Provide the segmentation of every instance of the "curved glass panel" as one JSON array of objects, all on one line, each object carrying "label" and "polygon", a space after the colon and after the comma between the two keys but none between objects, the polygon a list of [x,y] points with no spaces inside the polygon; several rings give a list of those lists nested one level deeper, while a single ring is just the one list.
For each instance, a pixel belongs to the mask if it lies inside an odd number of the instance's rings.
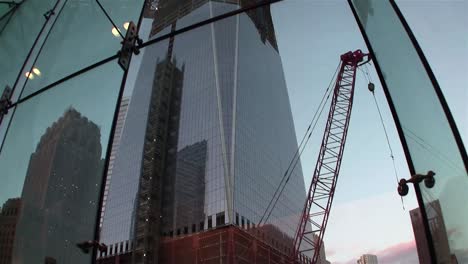
[{"label": "curved glass panel", "polygon": [[0,187],[2,249],[0,253],[5,263],[91,263],[91,255],[83,252],[76,244],[94,239],[105,156],[118,93],[123,73],[115,60],[61,84],[56,87],[22,103],[17,107],[0,155],[0,169],[3,183]]},{"label": "curved glass panel", "polygon": [[261,0],[228,0],[224,1],[214,0],[162,0],[156,1],[147,1],[143,15],[144,18],[149,18],[154,19],[151,36],[155,34],[164,28],[172,25],[175,29],[179,29],[190,26],[207,19],[217,17],[242,8],[250,8],[266,2]]},{"label": "curved glass panel", "polygon": [[99,1],[108,14],[112,20],[121,31],[123,35],[125,35],[125,31],[127,27],[127,22],[132,21],[137,25],[139,18],[145,2],[150,2],[152,1],[136,0],[122,0],[118,1],[112,0],[99,0]]},{"label": "curved glass panel", "polygon": [[[105,211],[103,216],[100,241],[108,245],[108,251],[102,252],[102,256],[117,255],[126,253],[131,249],[139,248],[138,258],[142,258],[145,253],[148,259],[152,258],[152,252],[145,252],[147,244],[142,241],[137,242],[135,238],[137,234],[146,228],[146,224],[157,225],[154,221],[160,219],[157,204],[161,200],[160,193],[149,194],[148,188],[155,188],[154,184],[161,188],[159,184],[161,179],[156,167],[152,167],[151,160],[160,159],[156,154],[160,153],[156,146],[162,136],[160,131],[156,137],[156,126],[152,124],[163,117],[155,114],[158,105],[151,101],[159,101],[160,95],[153,86],[157,74],[161,74],[161,70],[157,70],[155,61],[164,63],[169,41],[163,41],[141,50],[140,54],[133,57],[126,84],[124,99],[128,104],[125,110],[121,108],[119,113],[121,117],[118,122],[119,131],[118,142],[114,141],[114,145],[120,145],[111,157],[112,166],[107,173],[107,178]],[[166,107],[170,106],[165,102]],[[146,125],[151,122],[151,126]]]},{"label": "curved glass panel", "polygon": [[[410,157],[414,166],[415,173],[425,174],[429,171],[435,171],[435,184],[434,188],[428,188],[424,182],[419,183],[421,189],[430,229],[436,252],[437,263],[452,263],[457,260],[459,264],[468,261],[468,204],[462,201],[468,200],[468,178],[463,159],[447,117],[450,113],[445,111],[437,94],[430,76],[426,70],[410,38],[392,5],[387,1],[353,1],[364,29],[375,52],[375,56],[382,70],[383,76],[395,107],[408,148]],[[419,256],[422,263],[430,263],[428,248],[424,246],[426,242],[421,213],[416,209],[411,213]]]},{"label": "curved glass panel", "polygon": [[[0,4],[0,23],[3,23],[2,22],[2,20],[7,18],[6,14],[10,12],[17,4],[17,2],[13,1],[5,1],[1,3]],[[0,25],[0,31],[2,28],[1,24]]]},{"label": "curved glass panel", "polygon": [[[96,1],[90,1],[70,0],[65,3],[48,35],[47,39],[38,56],[30,72],[31,76],[27,81],[22,94],[22,98],[64,77],[101,60],[116,54],[120,50],[122,38],[120,36],[118,31],[113,29],[113,27]],[[121,33],[125,36],[125,31]]]},{"label": "curved glass panel", "polygon": [[468,118],[467,118],[468,109],[465,102],[468,101],[468,77],[464,73],[468,72],[468,60],[459,59],[468,57],[468,41],[465,37],[468,33],[468,17],[464,14],[468,7],[468,2],[464,1],[452,1],[448,3],[434,1],[421,3],[413,1],[406,1],[396,1],[404,16],[410,26],[428,61],[440,85],[464,142],[468,142]]},{"label": "curved glass panel", "polygon": [[[285,1],[277,4],[252,10],[166,38],[143,48],[140,54],[133,57],[127,87],[119,116],[119,131],[107,177],[106,198],[100,241],[108,245],[108,250],[100,255],[98,261],[102,263],[119,259],[153,262],[159,261],[190,262],[196,258],[226,261],[225,247],[217,243],[226,227],[257,235],[264,245],[282,252],[282,257],[291,256],[294,233],[305,201],[306,185],[314,171],[315,159],[326,120],[322,118],[313,137],[310,149],[303,152],[307,162],[298,162],[282,195],[268,220],[258,225],[289,164],[336,67],[341,54],[353,47],[362,48],[364,44],[347,5],[341,3]],[[349,207],[372,211],[370,204],[385,203],[376,216],[368,216],[366,220],[399,228],[398,234],[393,236],[380,226],[373,226],[365,235],[374,238],[387,235],[391,237],[376,247],[382,251],[398,243],[412,239],[411,226],[406,212],[402,211],[391,164],[388,159],[388,149],[376,111],[369,111],[367,103],[356,105],[341,177],[343,185],[336,204],[342,207],[330,218],[339,225],[329,227],[330,238],[326,237],[332,251],[339,248],[341,252],[331,258],[344,263],[356,255],[355,244],[360,244],[364,250],[375,250],[374,243],[359,233],[348,240],[350,246],[343,250],[343,230],[349,229],[349,223],[363,221],[361,216],[351,217]],[[168,22],[146,10],[139,36],[151,40],[215,16],[219,12],[238,9],[239,5],[230,1],[201,1],[185,13],[180,13]],[[358,101],[369,100],[364,77],[360,75]],[[236,245],[236,258],[248,251],[249,244]],[[336,23],[322,25],[320,20],[336,18]],[[374,153],[371,164],[360,153]],[[183,1],[165,0],[158,2],[175,5]],[[375,175],[386,171],[386,176],[375,182]],[[403,157],[401,149],[395,147],[395,156]],[[320,248],[321,260],[325,261],[325,248]],[[386,220],[391,216],[398,218],[398,224]],[[329,34],[341,26],[339,35]],[[418,258],[412,247],[411,258]],[[337,43],[338,36],[348,41]],[[384,117],[390,118],[385,108]],[[393,129],[390,133],[394,138],[396,133]]]},{"label": "curved glass panel", "polygon": [[43,25],[46,21],[43,14],[54,7],[57,0],[30,0],[22,2],[10,15],[0,22],[0,94],[7,85],[13,88],[15,81],[28,54]]},{"label": "curved glass panel", "polygon": [[[293,238],[304,202],[307,183],[311,180],[326,118],[327,105],[301,161],[292,170],[288,167],[326,89],[341,54],[364,46],[348,6],[342,1],[287,1],[250,10],[165,39],[141,49],[139,55],[133,55],[119,109],[105,181],[101,181],[108,139],[122,73],[115,60],[57,84],[53,83],[118,52],[127,21],[137,22],[143,0],[68,0],[61,3],[55,24],[40,36],[48,40],[43,46],[39,43],[33,53],[40,51],[27,79],[23,97],[51,85],[50,89],[29,98],[10,111],[0,129],[0,138],[7,134],[0,156],[1,186],[0,261],[7,251],[8,263],[99,263],[134,262],[141,263],[210,261],[228,263],[230,256],[252,262],[247,252],[254,253],[251,238],[257,239],[256,253],[259,258],[288,259],[292,251]],[[400,243],[411,243],[413,236],[407,212],[402,211],[384,137],[377,113],[364,102],[369,99],[364,76],[358,73],[355,104],[336,198],[325,238],[326,247],[320,248],[320,261],[350,262],[357,257],[355,244],[360,246],[359,252],[382,253]],[[162,0],[146,1],[139,35],[145,41],[240,8],[263,2],[259,0]],[[95,239],[96,224],[99,223],[101,248],[96,261],[76,247],[76,243]],[[289,171],[291,175],[274,209],[265,221],[265,211],[280,182]],[[406,170],[401,149],[395,148],[398,170]],[[413,241],[410,259],[417,263]],[[99,5],[103,7],[118,28],[113,26]],[[389,129],[390,141],[396,138],[394,129]],[[350,223],[360,224],[366,228],[350,228]],[[383,110],[383,119],[390,119],[389,111]],[[233,241],[234,251],[229,251],[227,241]],[[104,195],[102,205],[96,205],[100,195]],[[101,206],[100,222],[96,214]]]}]

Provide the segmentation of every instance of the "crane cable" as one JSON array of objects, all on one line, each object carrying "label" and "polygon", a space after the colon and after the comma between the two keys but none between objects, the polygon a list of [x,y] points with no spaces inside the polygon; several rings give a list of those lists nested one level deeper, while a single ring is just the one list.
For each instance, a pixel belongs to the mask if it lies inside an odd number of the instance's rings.
[{"label": "crane cable", "polygon": [[[329,98],[332,90],[330,89],[333,82],[341,64],[339,63],[325,92],[323,96],[303,137],[285,172],[272,197],[267,207],[258,224],[261,225],[263,220],[264,224],[267,222],[272,212],[275,207],[277,202],[290,178],[291,175],[300,159],[301,156],[314,130],[325,105]],[[268,214],[267,218],[264,217]]]},{"label": "crane cable", "polygon": [[[369,89],[373,96],[374,101],[379,115],[380,120],[386,139],[387,144],[389,149],[390,155],[392,161],[394,172],[395,178],[398,185],[399,179],[398,174],[394,157],[393,150],[391,146],[389,138],[385,124],[382,115],[379,105],[376,99],[375,93],[375,89],[374,88],[370,89],[371,85],[374,86],[374,85],[371,78],[369,74],[369,70],[365,64],[365,71],[361,69],[369,83]],[[400,196],[403,209],[405,211],[405,207],[404,203],[403,198],[404,197]]]},{"label": "crane cable", "polygon": [[315,112],[307,130],[304,135],[300,145],[297,150],[286,171],[283,177],[282,182],[285,178],[284,184],[280,184],[277,189],[277,190],[281,189],[278,195],[273,197],[272,201],[274,200],[273,204],[270,211],[269,210],[268,216],[264,219],[264,223],[266,223],[271,215],[288,182],[298,163],[302,154],[308,143],[322,113],[330,97],[331,93],[334,89],[330,89],[341,64],[340,62],[337,67],[325,92]]},{"label": "crane cable", "polygon": [[[259,228],[262,224],[262,222],[266,223],[270,217],[289,180],[292,173],[297,165],[304,150],[308,143],[322,113],[332,93],[333,89],[330,89],[341,65],[341,61],[340,61],[322,98],[304,135],[283,176],[276,189],[271,199],[260,220],[257,224]],[[244,252],[249,249],[252,243],[252,241],[249,246],[245,248]],[[240,256],[244,255],[242,253]]]},{"label": "crane cable", "polygon": [[[276,204],[285,188],[295,168],[300,160],[300,158],[308,143],[315,128],[322,113],[325,108],[326,104],[332,93],[331,91],[330,91],[327,96],[325,102],[321,107],[320,111],[312,127],[312,129],[308,135],[304,145],[303,146],[299,153],[298,157],[295,161],[293,166],[292,169],[286,179],[286,181],[281,190],[279,195],[277,197],[272,208],[273,209],[276,205]],[[266,219],[265,218],[265,223],[266,223],[271,215],[273,211],[274,210],[270,210],[270,211]]]}]

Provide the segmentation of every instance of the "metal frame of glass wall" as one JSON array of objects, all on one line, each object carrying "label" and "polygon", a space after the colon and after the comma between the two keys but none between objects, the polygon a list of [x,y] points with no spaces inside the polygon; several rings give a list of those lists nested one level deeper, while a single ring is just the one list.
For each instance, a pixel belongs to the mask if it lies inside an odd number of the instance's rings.
[{"label": "metal frame of glass wall", "polygon": [[[410,171],[411,175],[423,174],[431,170],[441,170],[440,176],[436,178],[436,183],[442,185],[455,178],[462,182],[466,180],[468,168],[468,160],[466,150],[455,122],[441,89],[429,64],[421,48],[398,6],[394,0],[386,1],[358,1],[348,0],[365,41],[372,55],[375,66],[393,116]],[[420,254],[420,262],[440,263],[457,261],[456,251],[457,243],[448,237],[450,232],[454,232],[454,218],[459,218],[458,211],[455,215],[448,210],[457,202],[447,194],[443,197],[442,192],[430,190],[426,185],[421,182],[413,184],[419,206],[419,212],[422,217],[423,233],[420,238],[415,230],[417,243],[427,243],[428,250]],[[450,146],[448,152],[453,153],[454,167],[460,171],[458,175],[444,169],[440,162],[429,163],[426,153],[418,152],[415,146],[410,144],[415,136],[422,140],[427,140],[431,137],[431,143],[446,144]],[[396,59],[401,64],[409,64],[421,81],[415,81],[404,74],[397,76],[390,70],[390,66],[396,68],[394,61],[381,54],[386,53],[403,53],[408,56],[408,60]],[[443,128],[438,127],[431,131],[424,133],[428,129],[412,127],[413,131],[408,129],[415,118],[431,121],[435,124],[445,124]],[[379,38],[373,25],[381,26],[381,30],[395,39],[392,47],[388,46]],[[407,96],[411,96],[420,101],[410,103],[402,98],[404,88],[408,91]],[[400,84],[395,78],[400,78],[415,86]],[[434,130],[439,129],[444,130],[445,134],[441,135]],[[422,106],[421,104],[431,105],[432,109]],[[410,92],[413,87],[417,87],[417,92]],[[416,97],[418,91],[421,98]],[[449,191],[444,188],[445,194]],[[406,116],[412,116],[412,120]],[[417,228],[413,222],[413,228]],[[440,197],[445,199],[440,201]]]},{"label": "metal frame of glass wall", "polygon": [[[98,156],[103,158],[95,161],[94,173],[98,173],[94,182],[98,188],[88,190],[91,206],[89,212],[93,220],[92,236],[85,239],[99,241],[100,228],[99,224],[105,189],[106,174],[108,170],[114,133],[117,126],[119,114],[119,106],[123,96],[129,69],[117,69],[117,61],[120,55],[121,41],[125,32],[120,25],[132,20],[137,21],[137,32],[141,25],[144,11],[154,2],[141,0],[122,10],[112,5],[112,1],[88,1],[87,9],[75,9],[74,0],[49,1],[41,6],[36,5],[41,1],[25,0],[12,4],[4,13],[0,13],[0,39],[15,33],[4,31],[14,24],[19,29],[33,28],[29,34],[22,35],[24,47],[0,46],[11,59],[8,63],[17,63],[13,66],[6,64],[1,66],[10,66],[10,76],[4,78],[6,83],[1,82],[0,92],[8,85],[13,89],[10,96],[11,101],[0,125],[0,134],[2,141],[0,152],[2,156],[6,156],[16,147],[7,141],[8,137],[14,137],[16,133],[29,127],[17,124],[17,119],[24,118],[37,109],[40,116],[52,115],[35,104],[30,107],[25,107],[48,93],[52,93],[60,86],[86,76],[96,69],[100,69],[109,76],[98,75],[89,77],[93,82],[104,82],[102,78],[115,78],[115,80],[106,80],[108,88],[105,92],[113,94],[107,98],[99,98],[107,103],[107,119],[96,125],[105,127],[106,138]],[[381,67],[381,59],[374,54],[379,47],[375,46],[352,0],[348,0],[349,5],[352,10],[372,57],[395,121],[411,174],[417,173],[408,145],[392,92],[393,87],[388,84]],[[467,155],[454,121],[449,109],[430,67],[409,27],[394,1],[390,1],[388,12],[392,12],[400,21],[427,73],[448,122],[466,171],[467,165]],[[267,0],[265,1],[251,1],[251,4],[232,10],[222,11],[216,15],[157,36],[149,41],[145,39],[137,43],[136,49],[142,49],[204,26],[244,13],[285,0]],[[86,31],[95,24],[78,24],[79,18],[73,18],[74,12],[82,16],[87,14],[98,17],[106,26],[102,28],[89,29],[89,34],[79,35],[84,42],[76,43],[73,49],[66,51],[52,44],[66,32]],[[58,130],[61,135],[68,135],[66,129],[60,131],[62,124],[87,123],[86,118],[70,109],[75,98],[67,98],[70,107],[59,119],[49,117],[58,126],[46,129],[53,131]],[[423,217],[423,223],[429,245],[430,257],[435,263],[437,252],[434,248],[425,204],[419,185],[414,186]],[[30,182],[30,192],[37,192],[29,198],[31,205],[36,198],[47,204],[48,199],[55,199],[40,194],[44,189],[34,189],[34,183]],[[110,39],[99,34],[101,29],[111,27],[116,39]],[[88,260],[96,261],[98,247],[91,244],[92,254]],[[24,253],[30,250],[40,250],[24,241]],[[79,51],[96,49],[91,55],[80,57]],[[73,144],[73,140],[79,140],[73,134],[62,144]],[[35,149],[29,145],[30,152],[45,153],[39,146]],[[13,155],[0,164],[10,164],[17,156]],[[30,83],[34,79],[44,78],[38,86]],[[23,6],[32,3],[28,12],[21,13]],[[36,227],[28,225],[27,221],[20,222],[27,230]],[[88,124],[90,131],[95,130],[96,124]],[[83,103],[82,107],[89,109],[95,106]],[[101,84],[95,90],[90,89],[85,93],[92,93],[101,88]],[[54,101],[43,100],[42,104],[49,104]],[[30,23],[22,26],[20,19]],[[81,86],[78,81],[73,88],[77,89]],[[81,184],[85,188],[91,188],[75,181],[73,185]],[[38,65],[52,64],[39,69]],[[51,53],[59,51],[55,58]],[[89,100],[88,96],[77,100]],[[73,155],[73,153],[62,152],[66,155]],[[112,62],[115,67],[108,67]],[[84,133],[101,133],[97,131]],[[130,51],[129,65],[132,56]],[[50,219],[57,217],[51,214]],[[71,200],[79,205],[79,201]],[[47,128],[42,124],[42,130]],[[43,169],[38,165],[37,170]]]}]

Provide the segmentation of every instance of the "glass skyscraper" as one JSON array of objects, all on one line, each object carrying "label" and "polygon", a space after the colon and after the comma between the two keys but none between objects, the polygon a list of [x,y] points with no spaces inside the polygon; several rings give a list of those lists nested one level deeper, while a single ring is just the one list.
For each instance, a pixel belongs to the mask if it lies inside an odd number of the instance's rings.
[{"label": "glass skyscraper", "polygon": [[114,137],[111,149],[111,153],[109,161],[108,169],[106,177],[105,186],[102,205],[100,220],[100,226],[102,226],[103,217],[105,212],[105,207],[107,199],[107,196],[112,175],[113,166],[116,154],[119,148],[121,134],[124,126],[125,120],[130,98],[126,97],[122,99],[119,108],[118,120],[114,134]]},{"label": "glass skyscraper", "polygon": [[[15,247],[10,247],[11,253],[11,263],[44,263],[44,257],[52,259],[57,263],[69,261],[72,259],[83,262],[90,261],[90,256],[82,254],[76,250],[75,243],[85,241],[94,231],[96,210],[98,206],[95,201],[100,179],[100,174],[95,172],[104,166],[101,158],[100,131],[99,127],[73,108],[69,108],[59,119],[48,127],[38,143],[35,152],[31,155],[21,197],[17,199],[15,242]],[[86,133],[86,137],[82,136],[81,132]]]},{"label": "glass skyscraper", "polygon": [[[264,7],[203,27],[147,48],[143,55],[121,139],[120,148],[115,160],[102,229],[101,241],[110,245],[132,240],[137,257],[157,257],[154,251],[160,237],[174,237],[231,224],[247,229],[257,226],[297,149],[297,143],[281,60],[269,7]],[[215,1],[200,1],[198,5],[188,5],[192,1],[160,1],[152,23],[150,39],[192,23],[215,16],[219,13],[239,8],[238,4]],[[276,239],[278,246],[291,248],[294,234],[305,199],[305,188],[300,163],[294,171],[284,192],[268,221],[272,228],[264,236]]]},{"label": "glass skyscraper", "polygon": [[[411,213],[421,262],[438,262],[468,263],[468,204],[463,202],[468,196],[468,159],[462,137],[457,128],[465,121],[455,106],[453,118],[444,92],[464,86],[459,70],[463,68],[457,59],[465,50],[453,44],[440,61],[424,55],[426,38],[432,43],[464,43],[450,36],[460,35],[459,22],[447,23],[451,18],[433,5],[434,13],[423,20],[444,29],[427,38],[425,31],[413,33],[399,6],[405,1],[358,0],[336,1],[250,0],[7,0],[0,3],[0,264],[21,263],[71,264],[76,263],[227,263],[290,263],[294,233],[306,197],[300,162],[291,176],[274,210],[261,220],[297,149],[296,133],[302,135],[321,97],[320,88],[324,88],[335,66],[333,59],[347,50],[360,48],[372,57],[372,66],[380,82],[374,88],[385,95],[389,108],[385,119],[391,116],[399,138],[409,171],[396,177],[407,179],[413,175],[435,171],[436,184],[431,189],[422,182],[411,187],[420,208]],[[364,168],[345,158],[359,172],[350,177],[352,196],[383,191],[383,168],[377,165],[375,175],[359,173]],[[369,127],[367,118],[359,133],[364,138],[357,148],[347,148],[345,156],[368,164]],[[404,230],[398,221],[380,216],[381,231]],[[334,237],[329,233],[324,236],[335,261],[346,251],[333,245]],[[413,4],[416,12],[430,4],[421,2]],[[450,3],[454,10],[463,10],[463,3]],[[355,245],[349,236],[338,243]],[[312,164],[303,162],[303,170],[310,172]],[[301,254],[299,262],[308,264],[308,258]],[[359,103],[362,111],[371,112],[365,104]],[[128,36],[138,31],[138,41]],[[329,231],[340,224],[329,222]],[[436,50],[448,50],[443,44]]]}]

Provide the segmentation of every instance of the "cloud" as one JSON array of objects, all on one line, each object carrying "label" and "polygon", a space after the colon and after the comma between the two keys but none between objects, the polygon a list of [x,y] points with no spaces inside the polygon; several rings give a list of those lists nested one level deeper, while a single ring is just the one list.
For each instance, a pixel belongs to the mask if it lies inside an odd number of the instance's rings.
[{"label": "cloud", "polygon": [[419,259],[418,259],[415,241],[411,241],[409,242],[405,242],[397,244],[383,250],[379,251],[374,254],[378,256],[379,263],[386,264],[407,264],[418,263]]},{"label": "cloud", "polygon": [[330,249],[326,249],[326,256],[329,257],[335,255],[337,253],[336,250]]},{"label": "cloud", "polygon": [[353,259],[349,260],[345,262],[331,262],[334,264],[355,264],[357,263],[357,259]]},{"label": "cloud", "polygon": [[[349,201],[344,203],[337,203],[332,210],[325,235],[324,239],[327,259],[335,263],[346,263],[353,258],[355,260],[351,263],[355,264],[360,255],[367,253],[378,252],[389,248],[402,242],[414,240],[414,236],[410,217],[407,211],[402,210],[401,202],[396,192],[391,192],[369,197],[365,199]],[[406,208],[411,208],[417,205],[417,201],[406,201]]]},{"label": "cloud", "polygon": [[[419,261],[417,254],[416,248],[415,241],[410,241],[408,242],[404,242],[393,245],[382,250],[375,252],[370,252],[369,254],[377,255],[379,264],[409,264],[418,263]],[[353,264],[357,263],[357,259],[351,259],[344,262],[334,262],[334,264]]]}]

